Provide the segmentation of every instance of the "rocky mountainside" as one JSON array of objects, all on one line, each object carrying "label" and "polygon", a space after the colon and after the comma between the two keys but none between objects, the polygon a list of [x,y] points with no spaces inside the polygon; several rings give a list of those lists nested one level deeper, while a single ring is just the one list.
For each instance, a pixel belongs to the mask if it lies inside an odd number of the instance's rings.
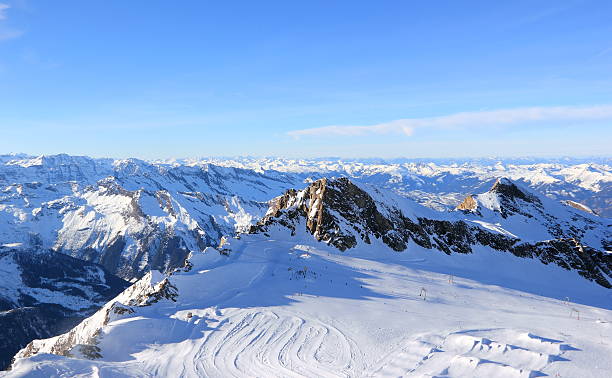
[{"label": "rocky mountainside", "polygon": [[523,240],[537,241],[543,238],[551,239],[570,238],[582,243],[601,250],[610,250],[612,246],[611,229],[612,222],[607,218],[596,216],[587,208],[568,201],[558,202],[537,194],[504,178],[496,180],[489,191],[473,196],[468,196],[457,208],[467,215],[476,217],[473,221],[478,222],[486,221],[490,224],[503,224],[505,230],[518,236]]},{"label": "rocky mountainside", "polygon": [[437,213],[408,200],[364,185],[358,186],[345,178],[333,180],[320,179],[301,191],[291,190],[276,199],[264,218],[250,229],[251,233],[269,233],[270,229],[278,226],[289,228],[294,235],[299,228],[304,227],[317,240],[330,244],[343,251],[355,247],[361,243],[372,244],[376,239],[396,251],[410,250],[411,243],[429,249],[435,249],[448,253],[471,253],[476,246],[485,246],[494,250],[508,252],[520,257],[535,258],[545,264],[552,263],[569,270],[576,270],[580,275],[605,287],[612,288],[612,254],[608,252],[612,242],[611,223],[607,220],[534,194],[506,179],[499,179],[486,193],[467,197],[454,213]]},{"label": "rocky mountainside", "polygon": [[112,272],[127,279],[138,277],[152,269],[168,271],[181,264],[190,251],[203,250],[206,246],[217,245],[222,236],[247,228],[265,212],[268,206],[266,201],[297,183],[293,177],[273,172],[265,175],[249,170],[208,165],[194,167],[184,166],[155,165],[137,160],[114,160],[60,155],[56,156],[10,160],[0,166],[0,224],[0,243],[21,243],[32,248],[47,248],[84,260],[99,263]]},{"label": "rocky mountainside", "polygon": [[0,247],[0,331],[0,370],[6,368],[14,354],[33,339],[46,338],[64,332],[73,327],[127,287],[129,283],[111,274],[99,265],[82,261],[65,255],[49,251],[25,250],[13,247]]},{"label": "rocky mountainside", "polygon": [[[9,377],[92,376],[128,377],[153,375],[166,376],[252,377],[317,376],[581,376],[605,377],[611,367],[607,348],[600,336],[606,329],[610,315],[609,290],[568,270],[485,248],[475,248],[474,252],[444,254],[410,242],[407,252],[396,252],[371,233],[375,224],[385,225],[383,218],[357,225],[363,234],[370,233],[370,245],[360,238],[356,246],[341,252],[333,245],[316,241],[310,231],[328,234],[325,217],[301,215],[300,228],[294,218],[285,218],[278,206],[294,205],[309,195],[306,190],[279,202],[275,209],[279,222],[261,226],[261,233],[244,234],[228,240],[219,251],[212,248],[191,254],[185,266],[167,275],[151,271],[85,321],[64,334],[44,340],[35,340],[19,351],[10,371],[0,375]],[[352,210],[390,219],[374,198],[376,210],[370,207],[373,196],[351,186]],[[312,183],[312,194],[324,203],[310,208],[321,211],[330,203],[325,196],[352,183],[345,180]],[[342,220],[328,209],[338,226]],[[418,207],[412,215],[420,216]]]},{"label": "rocky mountainside", "polygon": [[[19,354],[25,372],[35,360],[46,361],[40,375],[93,374],[103,367],[110,373],[131,376],[142,369],[138,356],[133,365],[122,363],[130,356],[146,351],[151,369],[169,374],[174,371],[168,359],[176,354],[172,344],[180,343],[193,353],[193,374],[198,374],[198,356],[208,356],[210,340],[199,336],[219,327],[227,339],[247,331],[227,329],[232,323],[249,324],[253,319],[266,318],[261,327],[270,327],[271,339],[298,318],[265,311],[266,306],[286,306],[288,298],[316,283],[310,294],[314,298],[329,296],[350,300],[364,299],[362,279],[378,268],[385,280],[395,277],[396,264],[427,262],[429,271],[457,275],[560,299],[570,295],[583,303],[600,306],[612,285],[611,222],[580,202],[580,193],[607,193],[610,169],[605,162],[593,163],[576,175],[575,166],[560,163],[529,166],[508,164],[495,168],[412,163],[354,162],[320,169],[307,162],[302,166],[273,170],[261,161],[243,166],[236,161],[152,162],[104,159],[60,155],[38,157],[0,156],[0,267],[0,321],[7,325],[0,341],[5,365],[15,351],[32,340],[65,334],[29,344]],[[320,340],[312,332],[332,332],[323,318],[301,320],[297,338]],[[43,355],[48,352],[68,359],[114,361],[111,365],[71,365],[65,372]],[[264,374],[238,365],[222,366],[213,361],[204,371],[222,373],[237,368],[243,376]],[[327,355],[303,366],[309,376],[328,371],[309,368],[339,356]],[[387,306],[389,285],[376,288],[380,306]],[[432,282],[409,270],[404,272],[424,289]],[[344,285],[330,288],[317,281],[325,271],[331,285],[343,276]],[[437,211],[432,208],[449,199],[454,201],[452,210]],[[110,273],[132,280],[135,284],[110,302],[128,283]],[[520,182],[495,178],[503,171]],[[244,311],[255,306],[263,307],[252,317]],[[229,315],[212,308],[224,302]],[[466,304],[458,295],[452,311]],[[95,312],[89,319],[72,329],[78,321]],[[218,252],[208,247],[225,243]],[[353,258],[365,258],[367,268]],[[86,366],[85,374],[75,366]],[[271,341],[273,348],[285,348]]]},{"label": "rocky mountainside", "polygon": [[534,163],[524,162],[465,162],[461,164],[446,162],[398,162],[247,160],[203,160],[172,162],[149,162],[133,159],[122,160],[102,159],[64,155],[32,157],[21,155],[0,156],[0,225],[0,244],[21,243],[35,249],[41,248],[50,249],[84,260],[99,263],[112,272],[127,279],[138,278],[150,269],[168,271],[181,264],[189,252],[217,245],[223,236],[246,230],[263,216],[268,208],[267,201],[289,189],[323,177],[348,177],[357,184],[368,184],[411,198],[436,209],[455,208],[466,194],[484,190],[482,185],[491,185],[499,174],[509,176],[529,185],[533,192],[560,199],[571,200],[579,206],[585,206],[579,200],[604,196],[594,208],[597,212],[610,201],[608,193],[612,179],[609,166],[604,162],[588,164],[577,162]]},{"label": "rocky mountainside", "polygon": [[135,312],[134,308],[149,306],[162,300],[176,301],[178,294],[177,288],[163,275],[156,271],[150,271],[142,278],[100,309],[92,316],[79,324],[68,332],[48,340],[35,340],[30,343],[14,357],[19,358],[28,357],[40,353],[50,353],[70,357],[75,356],[85,358],[94,359],[102,357],[101,350],[97,345],[101,343],[101,329],[110,322],[119,319],[123,315],[128,315]]},{"label": "rocky mountainside", "polygon": [[557,200],[569,200],[581,203],[603,216],[612,217],[612,162],[610,158],[575,159],[571,158],[551,159],[518,158],[514,159],[397,159],[390,160],[374,159],[364,159],[344,160],[328,158],[324,159],[239,158],[233,159],[219,159],[212,158],[182,162],[188,164],[213,164],[266,171],[273,170],[319,178],[324,177],[348,177],[354,182],[372,184],[410,198],[421,204],[440,210],[452,209],[468,194],[486,190],[498,177],[506,177],[536,192]]}]

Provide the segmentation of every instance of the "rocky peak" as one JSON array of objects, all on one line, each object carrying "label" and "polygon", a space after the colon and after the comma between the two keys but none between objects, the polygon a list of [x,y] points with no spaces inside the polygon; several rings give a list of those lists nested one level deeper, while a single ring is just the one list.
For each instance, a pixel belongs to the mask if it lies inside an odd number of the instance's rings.
[{"label": "rocky peak", "polygon": [[472,195],[467,195],[469,196],[466,196],[462,203],[457,206],[456,208],[457,210],[470,211],[474,211],[476,210],[478,205],[476,201]]},{"label": "rocky peak", "polygon": [[526,202],[539,202],[537,198],[533,195],[525,192],[520,189],[515,183],[510,180],[506,178],[498,178],[494,184],[488,192],[497,194],[500,197],[504,198],[508,200],[515,201],[515,199],[520,199]]},{"label": "rocky peak", "polygon": [[498,178],[492,186],[487,192],[476,195],[469,195],[455,208],[466,213],[470,212],[480,216],[484,215],[481,209],[487,209],[496,213],[500,214],[502,218],[507,218],[512,215],[517,214],[530,218],[536,213],[540,214],[543,210],[543,205],[541,201],[537,196],[522,188],[507,178]]},{"label": "rocky peak", "polygon": [[[252,233],[264,230],[271,224],[278,223],[291,229],[294,234],[296,223],[303,219],[307,230],[311,234],[318,240],[326,242],[343,251],[356,246],[358,238],[369,244],[371,237],[381,238],[393,228],[391,222],[380,213],[375,202],[369,194],[346,178],[330,179],[323,178],[312,183],[306,188],[300,191],[290,189],[282,196],[278,197],[272,201],[271,206],[265,217],[255,226],[250,229]],[[394,248],[398,250],[405,250],[405,244]]]},{"label": "rocky peak", "polygon": [[301,191],[290,189],[283,195],[272,201],[266,216],[249,229],[249,233],[262,233],[269,236],[273,228],[287,228],[294,236],[299,228],[303,228],[316,239],[344,251],[356,247],[361,243],[370,244],[376,239],[398,252],[408,250],[412,243],[424,248],[440,250],[447,254],[458,253],[473,253],[473,246],[480,245],[496,250],[509,252],[519,257],[537,258],[544,263],[554,263],[566,269],[574,269],[584,277],[606,287],[612,287],[609,281],[612,263],[596,244],[586,253],[577,252],[572,233],[557,231],[561,227],[546,217],[534,217],[530,212],[546,211],[537,197],[524,191],[507,179],[499,179],[490,191],[476,196],[468,196],[458,208],[470,212],[475,209],[476,216],[481,217],[479,206],[498,212],[505,218],[513,214],[520,214],[533,219],[533,226],[542,221],[541,228],[554,228],[556,236],[544,233],[541,241],[522,241],[521,237],[508,232],[496,231],[469,220],[442,214],[409,218],[406,214],[411,209],[389,202],[375,194],[375,189],[356,185],[346,178],[317,180]]}]

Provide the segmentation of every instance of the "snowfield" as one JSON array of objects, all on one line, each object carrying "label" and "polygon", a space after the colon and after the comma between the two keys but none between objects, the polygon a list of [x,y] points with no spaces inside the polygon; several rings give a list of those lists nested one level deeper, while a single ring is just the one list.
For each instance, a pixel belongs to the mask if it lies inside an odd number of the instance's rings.
[{"label": "snowfield", "polygon": [[[268,158],[206,159],[158,162],[100,159],[64,155],[33,157],[0,155],[0,246],[8,251],[0,263],[0,311],[8,330],[1,334],[0,347],[12,346],[0,362],[7,366],[14,351],[21,347],[9,371],[0,372],[0,377],[427,377],[611,377],[612,366],[612,230],[610,201],[612,168],[610,158],[593,161],[567,160],[391,161],[292,160]],[[24,334],[18,343],[14,332],[41,330],[34,315],[54,324],[83,309],[82,322],[65,333],[69,326]],[[105,289],[114,282],[118,288],[102,297],[88,284],[100,282],[94,289]],[[60,304],[67,311],[49,319],[44,313]],[[16,265],[14,256],[28,257],[28,264]],[[38,263],[33,252],[41,250],[47,259]],[[84,260],[101,264],[84,270]],[[71,263],[73,275],[62,274]],[[35,300],[43,303],[32,312]]]},{"label": "snowfield", "polygon": [[[361,247],[342,253],[301,233],[289,239],[281,228],[270,236],[244,235],[224,246],[223,254],[211,248],[190,257],[192,267],[172,274],[168,279],[178,293],[176,302],[165,298],[149,306],[127,305],[134,296],[129,290],[115,299],[134,312],[112,313],[105,325],[101,319],[114,301],[76,329],[83,340],[99,331],[97,345],[101,358],[90,360],[79,356],[79,345],[72,345],[70,357],[48,354],[62,336],[33,343],[40,354],[17,360],[5,377],[94,376],[321,377],[417,376],[430,377],[608,377],[612,367],[612,292],[580,277],[577,273],[504,253],[481,251],[468,255],[449,255],[412,245],[408,252],[396,253],[380,243]],[[151,273],[135,285],[152,288],[165,276]]]}]

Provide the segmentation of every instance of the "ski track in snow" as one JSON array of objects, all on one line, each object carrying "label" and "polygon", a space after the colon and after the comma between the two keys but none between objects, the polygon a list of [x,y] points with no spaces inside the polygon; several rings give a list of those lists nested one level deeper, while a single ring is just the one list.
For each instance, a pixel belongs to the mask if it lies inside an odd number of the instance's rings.
[{"label": "ski track in snow", "polygon": [[451,333],[422,360],[410,374],[442,377],[453,376],[490,377],[530,377],[547,376],[541,370],[545,368],[552,363],[557,361],[570,362],[562,355],[568,350],[578,350],[569,344],[565,344],[561,341],[543,338],[533,334],[507,329],[494,329],[490,330],[470,330]]},{"label": "ski track in snow", "polygon": [[367,367],[360,363],[364,355],[354,342],[336,328],[320,322],[268,311],[250,311],[238,310],[220,321],[219,327],[212,330],[185,354],[175,356],[173,364],[162,366],[147,366],[146,371],[154,371],[156,376],[265,377],[279,376],[288,377],[387,377],[410,376],[445,377],[467,376],[472,377],[534,377],[547,376],[541,370],[555,362],[571,362],[565,355],[567,351],[580,350],[560,340],[549,339],[532,334],[511,329],[479,329],[454,332],[444,336],[433,334],[425,335],[411,340],[401,347],[392,351],[373,366]]},{"label": "ski track in snow", "polygon": [[[314,376],[323,377],[354,376],[358,374],[355,364],[360,360],[360,353],[355,343],[334,327],[315,320],[309,320],[288,314],[283,315],[276,312],[266,311],[232,310],[227,316],[199,318],[195,315],[191,321],[202,326],[193,330],[192,336],[202,330],[202,334],[199,338],[191,339],[193,343],[183,349],[179,346],[174,349],[174,356],[171,363],[154,359],[146,360],[146,367],[142,370],[153,372],[153,376],[261,377],[282,376],[293,377]],[[217,323],[215,328],[207,328],[206,323]]]},{"label": "ski track in snow", "polygon": [[371,376],[391,377],[406,376],[449,377],[459,376],[480,377],[532,377],[547,376],[541,370],[556,361],[569,362],[569,358],[564,357],[567,351],[579,350],[559,340],[547,339],[530,333],[507,329],[477,329],[451,333],[443,337],[439,335],[427,335],[414,339],[382,360],[381,365]]},{"label": "ski track in snow", "polygon": [[[572,304],[581,311],[580,320],[568,317],[569,307],[561,301],[490,286],[459,277],[450,283],[447,275],[413,268],[424,264],[437,255],[413,251],[410,257],[391,254],[372,260],[364,256],[331,253],[326,249],[267,240],[248,244],[226,259],[214,250],[195,258],[193,270],[169,278],[179,287],[179,302],[160,302],[150,307],[140,308],[136,314],[110,323],[101,343],[103,359],[92,361],[46,355],[40,355],[20,361],[8,376],[52,376],[269,377],[512,377],[573,376],[597,363],[612,349],[605,340],[605,333],[609,333],[609,310]],[[317,277],[296,279],[294,271],[306,265]],[[591,376],[604,377],[610,362],[602,361]],[[113,354],[112,347],[123,340],[131,341],[119,354]],[[428,288],[428,299],[423,301],[418,295],[421,286]],[[134,333],[132,338],[122,338],[123,330]]]},{"label": "ski track in snow", "polygon": [[352,363],[358,353],[355,344],[335,328],[320,322],[287,315],[283,316],[273,312],[257,312],[240,311],[227,318],[219,329],[212,332],[206,337],[192,360],[195,364],[192,371],[200,375],[211,376],[251,376],[255,377],[278,376],[338,376],[330,372],[346,372],[347,376],[354,371]]}]

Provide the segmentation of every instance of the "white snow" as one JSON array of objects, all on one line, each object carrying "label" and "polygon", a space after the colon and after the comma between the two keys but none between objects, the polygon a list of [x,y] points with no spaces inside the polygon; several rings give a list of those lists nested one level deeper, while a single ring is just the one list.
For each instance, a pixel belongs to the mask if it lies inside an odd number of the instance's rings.
[{"label": "white snow", "polygon": [[[323,176],[348,176],[372,196],[383,214],[397,207],[405,217],[465,220],[486,229],[527,241],[552,238],[542,222],[558,216],[564,233],[572,226],[585,230],[597,217],[557,203],[549,214],[539,216],[534,207],[525,207],[535,218],[517,215],[501,219],[499,198],[489,192],[476,197],[482,216],[457,212],[438,213],[415,204],[406,196],[435,209],[450,209],[478,185],[502,176],[521,181],[552,196],[594,195],[607,189],[612,181],[612,169],[608,163],[547,163],[490,161],[468,162],[382,162],[261,158],[213,159],[151,163],[133,159],[113,160],[58,155],[35,157],[20,156],[0,157],[0,243],[9,247],[28,244],[33,233],[45,247],[77,252],[88,247],[102,249],[122,234],[126,242],[122,257],[138,256],[138,236],[152,226],[175,231],[193,252],[191,271],[174,274],[168,280],[179,288],[178,302],[164,300],[147,307],[134,307],[134,314],[113,315],[107,325],[102,326],[107,310],[117,302],[127,304],[137,293],[146,293],[166,278],[156,271],[149,274],[78,327],[78,344],[86,344],[101,326],[101,360],[85,360],[75,347],[73,358],[43,353],[16,361],[14,369],[0,376],[208,376],[212,377],[337,376],[511,376],[608,377],[612,367],[612,292],[565,269],[481,247],[468,255],[447,255],[410,244],[407,252],[392,252],[378,240],[341,253],[307,235],[302,224],[291,239],[286,230],[272,229],[269,237],[243,234],[240,240],[231,240],[229,257],[210,249],[202,253],[194,235],[214,237],[246,229],[267,212],[269,199]],[[77,309],[81,304],[40,289],[30,295],[47,300],[54,298],[66,306]],[[592,246],[602,245],[597,228],[583,239]],[[16,276],[16,265],[0,264],[0,274]],[[43,352],[50,352],[53,339],[35,342]],[[145,253],[137,263],[144,270],[152,257]],[[2,285],[5,290],[19,291],[19,281]],[[300,191],[292,207],[302,202],[306,192]],[[310,205],[312,217],[319,202]],[[596,221],[609,225],[605,218]]]},{"label": "white snow", "polygon": [[[266,213],[269,200],[290,188],[300,188],[305,183],[324,176],[330,177],[349,176],[356,184],[366,184],[392,191],[436,210],[449,210],[458,205],[466,194],[485,191],[488,187],[477,187],[501,176],[518,180],[552,197],[590,204],[597,211],[606,206],[604,201],[587,202],[612,184],[612,170],[608,160],[587,163],[579,161],[559,160],[551,162],[513,161],[486,159],[462,162],[442,161],[431,162],[417,161],[358,161],[323,159],[309,159],[247,158],[179,160],[168,162],[148,162],[135,159],[115,160],[63,155],[42,156],[2,155],[0,162],[0,243],[23,243],[27,248],[33,241],[45,248],[55,248],[77,257],[83,257],[80,251],[90,248],[102,251],[120,236],[126,238],[124,259],[140,253],[142,260],[137,264],[144,267],[154,258],[146,247],[137,245],[134,236],[162,230],[172,230],[192,250],[199,250],[203,239],[213,245],[222,236],[247,229]],[[489,223],[499,223],[494,219],[485,219]]]},{"label": "white snow", "polygon": [[[607,377],[612,368],[612,314],[609,290],[585,280],[573,272],[504,254],[482,250],[470,255],[448,255],[415,247],[402,254],[377,246],[340,253],[304,235],[291,239],[272,239],[246,234],[239,240],[231,240],[232,251],[228,258],[211,249],[192,257],[193,269],[168,277],[179,291],[178,302],[162,301],[148,307],[134,307],[135,313],[115,316],[102,330],[99,345],[103,359],[93,361],[45,354],[18,360],[6,376],[99,375],[137,377],[153,373],[158,376],[256,377],[423,376],[476,377],[531,377],[544,375],[570,377]],[[160,276],[154,279],[145,276],[141,289],[164,278]],[[115,300],[126,302],[130,295],[123,294]]]},{"label": "white snow", "polygon": [[517,238],[517,236],[506,230],[502,227],[500,223],[495,224],[483,221],[477,220],[471,220],[471,222],[475,223],[481,226],[482,227],[495,232],[508,236],[515,238]]},{"label": "white snow", "polygon": [[[87,309],[92,306],[92,300],[97,295],[89,288],[76,282],[64,283],[42,279],[42,283],[49,283],[58,288],[67,287],[79,289],[85,295],[71,295],[57,290],[35,287],[30,287],[23,282],[22,273],[18,264],[13,260],[13,256],[9,253],[0,257],[0,278],[2,281],[0,288],[2,296],[5,300],[13,300],[17,306],[19,299],[22,295],[31,297],[39,303],[58,304],[66,308],[77,311]],[[103,278],[103,272],[99,271],[90,273],[99,275]]]}]

